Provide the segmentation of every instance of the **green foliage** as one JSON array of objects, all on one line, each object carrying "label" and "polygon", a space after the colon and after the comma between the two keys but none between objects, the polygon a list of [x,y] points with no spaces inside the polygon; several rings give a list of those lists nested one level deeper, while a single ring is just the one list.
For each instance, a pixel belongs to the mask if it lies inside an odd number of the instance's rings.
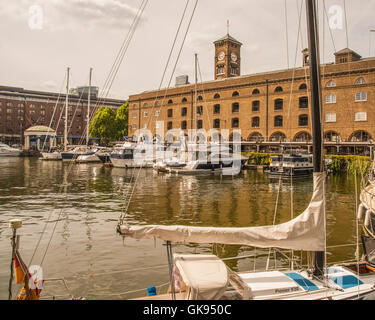
[{"label": "green foliage", "polygon": [[279,154],[275,153],[262,153],[250,152],[246,152],[248,153],[243,153],[243,155],[249,157],[248,163],[256,165],[269,165],[271,160],[271,156],[275,156]]},{"label": "green foliage", "polygon": [[325,155],[326,158],[332,159],[332,164],[329,166],[333,173],[338,173],[344,171],[346,171],[351,174],[363,172],[362,173],[368,172],[366,171],[372,166],[371,158],[367,156],[349,155]]},{"label": "green foliage", "polygon": [[96,137],[100,138],[104,144],[109,144],[107,143],[114,140],[121,139],[127,135],[128,129],[128,101],[115,112],[112,108],[108,106],[99,108],[96,113],[91,123],[89,128],[89,132],[91,137]]}]

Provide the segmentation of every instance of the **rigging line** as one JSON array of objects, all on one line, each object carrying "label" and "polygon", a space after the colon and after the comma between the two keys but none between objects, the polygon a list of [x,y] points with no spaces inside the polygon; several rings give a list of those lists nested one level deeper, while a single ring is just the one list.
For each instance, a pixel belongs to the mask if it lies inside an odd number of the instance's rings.
[{"label": "rigging line", "polygon": [[[325,0],[323,0],[323,5],[324,15],[326,19],[326,21],[328,24],[329,25],[329,20],[328,13],[327,13]],[[334,52],[337,52],[333,35],[332,31],[333,30],[329,27],[328,28],[330,32],[330,35],[333,47],[334,48]]]},{"label": "rigging line", "polygon": [[200,67],[199,60],[197,57],[197,64],[200,77],[200,82],[201,89],[203,93],[203,97],[205,105],[206,113],[207,113],[207,117],[209,125],[209,128],[212,129],[211,124],[211,120],[209,114],[209,109],[208,111],[206,96],[203,83],[203,80]]},{"label": "rigging line", "polygon": [[[168,89],[169,87],[174,73],[181,54],[187,35],[190,28],[191,24],[198,2],[198,0],[196,0],[195,5],[192,12],[183,40],[172,72],[168,85]],[[125,212],[120,215],[119,222],[123,223],[125,217],[126,217],[129,206],[134,193],[141,169],[143,165],[142,163],[139,169],[138,175],[133,187]],[[166,91],[165,94],[161,104],[162,105],[164,101],[166,96]]]},{"label": "rigging line", "polygon": [[287,6],[287,0],[284,0],[284,12],[285,16],[286,36],[286,41],[287,57],[287,66],[289,70],[289,47],[288,30],[288,23]]},{"label": "rigging line", "polygon": [[[60,97],[61,93],[63,89],[66,77],[66,75],[65,73],[64,77],[58,96],[58,97],[55,104],[49,125],[49,128],[47,132],[49,132],[49,130],[52,126],[52,123],[54,119],[55,114]],[[45,139],[42,146],[42,150],[44,150],[45,144],[46,143],[46,139]],[[51,145],[49,149],[51,150]],[[57,128],[56,126],[56,130],[57,132]]]}]

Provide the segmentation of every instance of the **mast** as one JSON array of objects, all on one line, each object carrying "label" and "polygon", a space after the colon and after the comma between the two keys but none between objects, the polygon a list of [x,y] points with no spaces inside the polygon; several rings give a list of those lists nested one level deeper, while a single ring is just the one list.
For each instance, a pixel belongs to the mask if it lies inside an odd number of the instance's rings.
[{"label": "mast", "polygon": [[195,143],[197,143],[197,83],[198,79],[197,74],[197,53],[195,53],[195,114],[194,112],[195,118],[194,117],[195,127]]},{"label": "mast", "polygon": [[68,142],[67,140],[68,138],[68,133],[67,128],[68,130],[68,112],[69,88],[69,73],[70,69],[68,66],[67,71],[67,76],[66,97],[65,114],[65,119],[64,136],[64,151],[66,151]]},{"label": "mast", "polygon": [[89,79],[88,97],[88,102],[87,119],[87,123],[86,142],[87,147],[89,143],[89,133],[90,115],[90,107],[91,89],[91,84],[92,72],[92,68],[90,68]]},{"label": "mast", "polygon": [[[323,172],[322,157],[322,140],[321,117],[321,99],[320,66],[319,51],[317,18],[316,1],[314,0],[306,0],[306,11],[308,31],[309,55],[310,60],[309,64],[310,72],[310,78],[312,117],[313,154],[313,171],[318,173]],[[317,251],[314,255],[314,275],[320,277],[324,274],[323,270],[324,266],[324,251]]]}]

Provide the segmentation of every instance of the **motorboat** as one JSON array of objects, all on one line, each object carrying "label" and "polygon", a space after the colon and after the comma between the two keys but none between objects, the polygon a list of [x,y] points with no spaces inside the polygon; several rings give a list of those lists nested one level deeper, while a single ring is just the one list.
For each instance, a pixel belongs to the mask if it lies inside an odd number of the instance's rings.
[{"label": "motorboat", "polygon": [[0,157],[17,157],[21,155],[22,150],[14,148],[11,147],[6,144],[2,143],[0,143]]},{"label": "motorboat", "polygon": [[276,156],[271,157],[270,169],[269,174],[270,177],[304,177],[312,175],[313,171],[313,161],[312,163],[313,156],[310,154],[297,154],[291,153],[293,154],[283,154]]},{"label": "motorboat", "polygon": [[128,141],[123,144],[115,146],[113,151],[110,155],[110,161],[114,167],[127,168],[152,168],[154,164],[154,154],[155,148],[153,144],[129,142]]}]

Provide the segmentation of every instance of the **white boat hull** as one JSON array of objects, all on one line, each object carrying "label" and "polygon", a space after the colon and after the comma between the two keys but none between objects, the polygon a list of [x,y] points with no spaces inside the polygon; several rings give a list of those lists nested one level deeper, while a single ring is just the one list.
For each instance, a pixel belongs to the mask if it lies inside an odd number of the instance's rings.
[{"label": "white boat hull", "polygon": [[78,157],[75,161],[75,162],[80,163],[96,163],[101,162],[101,161],[98,156],[97,156],[94,154],[90,155],[82,155],[78,156]]},{"label": "white boat hull", "polygon": [[62,160],[61,153],[57,152],[49,153],[44,153],[43,151],[42,156],[42,160]]},{"label": "white boat hull", "polygon": [[139,167],[146,168],[152,168],[154,164],[154,163],[150,161],[146,161],[142,164],[137,163],[132,159],[123,159],[115,158],[111,157],[110,160],[113,165],[113,167],[124,168],[141,168]]}]

